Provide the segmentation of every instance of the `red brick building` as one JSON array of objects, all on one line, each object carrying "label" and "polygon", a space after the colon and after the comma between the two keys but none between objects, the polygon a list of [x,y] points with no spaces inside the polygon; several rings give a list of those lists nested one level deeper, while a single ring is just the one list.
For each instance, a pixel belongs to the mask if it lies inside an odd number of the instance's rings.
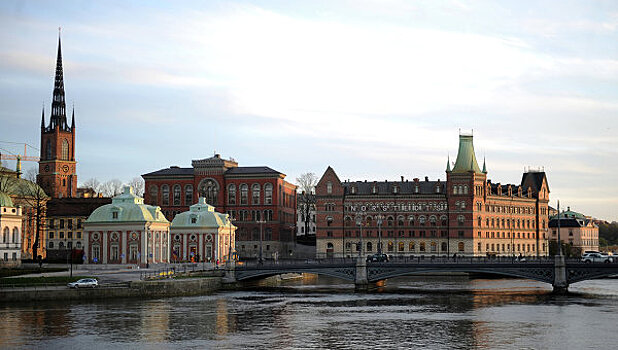
[{"label": "red brick building", "polygon": [[240,257],[245,258],[259,257],[260,235],[262,235],[262,249],[264,258],[282,258],[290,255],[293,249],[296,208],[296,186],[286,181],[284,174],[265,166],[251,167],[241,167],[232,159],[226,160],[217,154],[210,158],[192,161],[192,167],[188,168],[172,167],[141,175],[145,181],[145,203],[160,206],[164,214],[171,222],[176,214],[187,211],[190,205],[197,203],[198,197],[205,197],[207,203],[215,207],[217,211],[230,214],[238,228],[236,232],[236,250]]},{"label": "red brick building", "polygon": [[458,254],[472,256],[496,255],[501,256],[547,254],[547,216],[549,190],[545,173],[541,171],[524,172],[520,185],[493,183],[488,179],[484,163],[480,170],[474,152],[472,135],[460,135],[459,151],[454,167],[447,160],[446,181],[439,180],[419,179],[396,181],[341,181],[333,169],[329,166],[316,186],[317,232],[316,257],[355,256],[358,252],[361,234],[363,238],[362,255],[377,253],[381,232],[382,251],[387,254],[405,256]]},{"label": "red brick building", "polygon": [[59,37],[58,46],[57,61],[53,94],[50,120],[49,125],[45,126],[45,117],[43,111],[41,122],[41,142],[39,168],[39,173],[37,177],[37,182],[50,197],[55,198],[77,197],[77,183],[75,149],[75,121],[73,112],[71,126],[67,123],[62,61],[61,44]]}]

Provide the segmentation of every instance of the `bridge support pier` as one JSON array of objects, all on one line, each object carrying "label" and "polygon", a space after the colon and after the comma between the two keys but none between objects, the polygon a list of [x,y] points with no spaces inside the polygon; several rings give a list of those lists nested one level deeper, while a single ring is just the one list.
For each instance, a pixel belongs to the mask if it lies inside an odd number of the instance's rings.
[{"label": "bridge support pier", "polygon": [[230,259],[225,266],[224,277],[223,275],[222,282],[225,284],[232,284],[237,282],[235,275],[235,263],[234,261]]},{"label": "bridge support pier", "polygon": [[557,294],[563,294],[567,293],[568,289],[568,284],[566,272],[566,266],[565,257],[562,255],[556,255],[555,258],[554,269],[555,269],[554,273],[553,292]]},{"label": "bridge support pier", "polygon": [[365,260],[359,257],[356,263],[355,278],[355,290],[359,291],[364,290],[368,290],[369,284],[367,277],[367,264]]}]

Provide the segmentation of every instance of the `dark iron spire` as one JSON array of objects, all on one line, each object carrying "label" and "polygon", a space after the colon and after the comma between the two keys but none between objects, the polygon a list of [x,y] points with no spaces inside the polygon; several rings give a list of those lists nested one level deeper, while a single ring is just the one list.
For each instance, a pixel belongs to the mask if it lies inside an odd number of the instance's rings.
[{"label": "dark iron spire", "polygon": [[42,112],[41,127],[43,129],[45,128],[45,124],[44,109],[44,105],[42,108]]},{"label": "dark iron spire", "polygon": [[64,89],[63,75],[62,58],[61,48],[60,27],[59,29],[58,48],[56,68],[54,88],[53,93],[51,117],[50,124],[50,128],[54,128],[57,124],[62,129],[68,128],[66,118],[65,92]]},{"label": "dark iron spire", "polygon": [[72,113],[72,118],[71,125],[71,129],[74,129],[75,127],[75,123],[74,110],[74,106],[73,104]]}]

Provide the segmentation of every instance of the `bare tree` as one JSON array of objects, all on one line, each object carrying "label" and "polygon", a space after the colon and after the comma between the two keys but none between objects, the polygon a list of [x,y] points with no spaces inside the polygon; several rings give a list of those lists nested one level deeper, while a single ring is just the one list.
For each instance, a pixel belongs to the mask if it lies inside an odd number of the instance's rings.
[{"label": "bare tree", "polygon": [[315,186],[317,185],[318,179],[314,173],[302,173],[296,180],[300,193],[297,201],[298,205],[298,209],[301,213],[301,217],[303,220],[305,236],[307,235],[309,230],[309,224],[312,218],[312,215],[315,211]]},{"label": "bare tree", "polygon": [[122,190],[123,184],[120,180],[116,179],[113,179],[106,182],[101,185],[101,193],[106,197],[112,197],[122,193]]},{"label": "bare tree", "polygon": [[[26,208],[25,213],[28,218],[26,221],[30,222],[34,221],[35,229],[35,236],[32,245],[32,258],[35,259],[39,256],[38,252],[40,239],[45,217],[46,205],[49,198],[42,188],[34,182],[23,179],[17,179],[18,183],[18,187],[17,188],[19,200]],[[29,175],[36,177],[36,171]]]},{"label": "bare tree", "polygon": [[37,167],[32,167],[25,171],[24,173],[24,177],[25,179],[34,183],[38,182],[37,181],[37,176],[39,172]]},{"label": "bare tree", "polygon": [[101,191],[102,183],[96,178],[94,178],[94,177],[87,180],[83,183],[83,186],[92,190],[96,193],[102,192]]},{"label": "bare tree", "polygon": [[137,176],[139,177],[135,177],[131,180],[130,180],[128,184],[133,187],[134,193],[136,195],[140,197],[143,197],[145,189],[145,185],[144,181],[141,177]]}]

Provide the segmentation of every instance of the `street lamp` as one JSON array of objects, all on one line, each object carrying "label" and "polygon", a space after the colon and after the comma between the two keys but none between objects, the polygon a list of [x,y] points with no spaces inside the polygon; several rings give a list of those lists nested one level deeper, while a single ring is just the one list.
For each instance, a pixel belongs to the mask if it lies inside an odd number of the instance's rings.
[{"label": "street lamp", "polygon": [[229,242],[228,261],[231,261],[232,253],[232,223],[235,219],[231,217],[229,217],[229,238]]},{"label": "street lamp", "polygon": [[563,255],[562,250],[560,232],[560,223],[561,219],[560,214],[560,206],[559,199],[557,203],[558,219],[557,233],[558,245],[558,250],[559,256],[561,256]]},{"label": "street lamp", "polygon": [[266,223],[266,221],[262,220],[257,220],[256,222],[260,224],[260,240],[259,253],[259,257],[258,261],[260,265],[263,264],[263,228],[262,224]]},{"label": "street lamp", "polygon": [[362,217],[361,215],[357,215],[356,218],[356,223],[360,228],[360,236],[359,247],[358,252],[359,250],[358,257],[360,259],[362,259],[363,242],[362,225]]},{"label": "street lamp", "polygon": [[383,222],[383,217],[381,214],[377,216],[378,234],[378,245],[377,252],[380,257],[382,254],[382,250],[381,231],[381,226]]}]

